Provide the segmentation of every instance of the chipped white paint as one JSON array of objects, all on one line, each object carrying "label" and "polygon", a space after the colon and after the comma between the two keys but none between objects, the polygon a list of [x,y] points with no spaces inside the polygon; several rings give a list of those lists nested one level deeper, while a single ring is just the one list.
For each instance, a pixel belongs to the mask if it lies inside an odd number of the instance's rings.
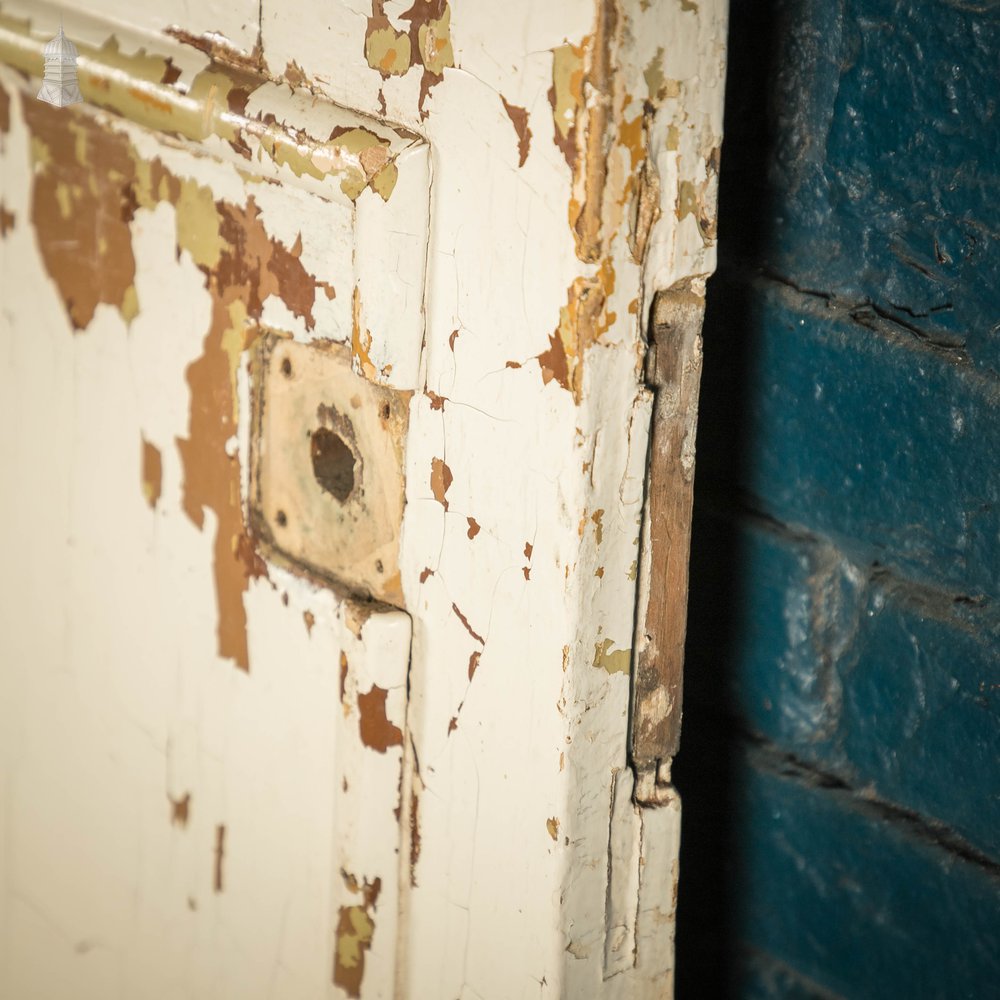
[{"label": "chipped white paint", "polygon": [[[185,470],[175,441],[192,435],[190,369],[202,356],[215,305],[192,251],[177,251],[179,210],[167,199],[138,207],[130,224],[138,313],[131,319],[103,301],[84,330],[75,334],[33,229],[30,139],[20,106],[29,85],[8,71],[0,79],[11,98],[10,130],[0,137],[0,195],[16,220],[0,242],[0,461],[18,474],[0,495],[0,539],[10,566],[0,597],[5,864],[0,995],[22,996],[340,997],[352,992],[335,960],[363,961],[363,998],[663,997],[671,995],[679,800],[668,792],[657,809],[632,803],[626,722],[651,398],[642,383],[643,334],[653,294],[688,278],[701,283],[714,267],[715,166],[720,142],[725,26],[724,0],[621,0],[598,8],[614,14],[604,91],[598,83],[594,4],[515,0],[503,9],[466,0],[420,4],[342,0],[293,7],[263,0],[260,51],[272,77],[238,110],[251,160],[210,129],[198,140],[162,137],[104,111],[97,121],[126,135],[138,155],[246,210],[251,196],[265,230],[336,295],[316,294],[310,324],[290,296],[268,293],[257,322],[303,340],[350,342],[357,371],[396,390],[413,389],[405,449],[405,506],[398,559],[404,612],[382,608],[363,621],[356,604],[276,564],[245,586],[249,673],[219,654],[214,511],[206,508],[200,531],[184,510]],[[141,36],[99,20],[110,14],[144,30],[162,28],[146,5],[132,15],[96,2],[65,26],[80,46],[83,95],[113,30],[121,52],[170,54],[183,71],[174,96],[145,88],[183,111],[205,56],[162,35]],[[316,177],[267,151],[269,112],[322,175],[335,167],[331,133],[362,122],[385,143],[400,175],[386,198],[374,185],[347,199],[337,175]],[[249,494],[250,386],[246,350],[237,357],[238,435],[217,462],[239,461],[244,505]],[[599,191],[573,172],[556,140],[558,116],[578,125],[578,165],[591,147],[607,153]],[[244,51],[257,39],[256,15],[231,2],[217,24]],[[381,751],[362,738],[363,697],[379,689],[389,740]],[[160,494],[152,510],[140,486],[143,439],[162,455]],[[570,221],[583,196],[596,223],[596,254],[580,253]],[[580,100],[556,111],[548,100],[559,58],[581,63],[561,81]],[[3,13],[31,17],[31,39],[49,37],[53,8],[3,6]],[[162,15],[195,35],[212,29],[202,7]]]}]

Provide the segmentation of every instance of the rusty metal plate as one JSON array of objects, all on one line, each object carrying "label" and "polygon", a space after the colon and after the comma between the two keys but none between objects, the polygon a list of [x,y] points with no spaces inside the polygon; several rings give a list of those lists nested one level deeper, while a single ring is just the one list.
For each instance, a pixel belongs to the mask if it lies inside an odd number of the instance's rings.
[{"label": "rusty metal plate", "polygon": [[402,606],[398,553],[404,501],[404,449],[411,393],[375,385],[353,372],[350,347],[337,344],[302,344],[272,333],[261,338],[254,360],[254,408],[251,450],[251,515],[257,536],[277,560],[299,566],[359,594]]}]

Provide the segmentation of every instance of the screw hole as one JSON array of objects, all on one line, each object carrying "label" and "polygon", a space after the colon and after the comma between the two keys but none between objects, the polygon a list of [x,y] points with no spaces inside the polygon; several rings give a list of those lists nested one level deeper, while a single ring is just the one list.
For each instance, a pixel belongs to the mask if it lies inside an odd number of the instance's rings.
[{"label": "screw hole", "polygon": [[290,359],[286,357],[282,360],[280,368],[283,374],[287,377],[291,377],[292,371],[292,367]]},{"label": "screw hole", "polygon": [[285,527],[287,524],[287,516],[283,510],[278,510],[276,513],[276,520],[277,524],[281,527]]},{"label": "screw hole", "polygon": [[382,574],[384,570],[383,564],[381,560],[376,560],[375,564],[375,568],[378,573]]},{"label": "screw hole", "polygon": [[321,488],[332,495],[342,503],[346,501],[354,489],[355,481],[355,458],[350,448],[336,432],[322,427],[315,430],[311,437],[310,450],[314,475]]}]

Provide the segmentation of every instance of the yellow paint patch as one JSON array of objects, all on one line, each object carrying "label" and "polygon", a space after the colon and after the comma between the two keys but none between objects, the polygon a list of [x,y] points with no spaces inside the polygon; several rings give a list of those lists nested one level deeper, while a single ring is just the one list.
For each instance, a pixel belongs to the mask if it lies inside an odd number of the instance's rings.
[{"label": "yellow paint patch", "polygon": [[663,72],[664,48],[660,46],[642,74],[646,83],[648,100],[657,104],[665,95],[665,76]]},{"label": "yellow paint patch", "polygon": [[[339,177],[344,194],[354,200],[386,163],[366,171],[349,150],[337,148],[336,142],[287,128],[269,115],[246,117],[247,99],[262,83],[259,64],[250,59],[244,67],[214,61],[186,84],[178,85],[179,73],[170,58],[147,53],[142,49],[131,55],[122,53],[113,35],[100,48],[82,43],[77,46],[89,69],[79,74],[81,91],[86,102],[105,108],[130,121],[153,130],[199,142],[213,135],[224,139],[245,156],[251,156],[248,140],[258,142],[264,153],[279,166],[286,166],[298,177],[309,175],[321,181],[331,175]],[[41,76],[41,59],[31,45],[0,39],[0,61],[35,76]],[[446,6],[444,15],[436,22],[426,23],[428,54],[436,66],[452,59]],[[16,36],[29,36],[28,24],[0,15],[0,25]],[[409,34],[390,30],[391,37],[399,39],[400,49],[413,48],[414,40]],[[379,193],[386,198],[394,183],[390,174],[379,178]],[[392,69],[405,71],[398,53]],[[388,151],[389,140],[373,137]],[[34,157],[36,162],[49,155],[46,149]],[[89,162],[78,152],[76,163]],[[181,40],[194,44],[189,37]]]},{"label": "yellow paint patch", "polygon": [[142,491],[145,499],[150,508],[155,508],[162,492],[162,456],[158,448],[143,437],[142,442],[142,454],[141,469]]},{"label": "yellow paint patch", "polygon": [[595,277],[577,277],[568,290],[566,305],[561,307],[558,327],[554,335],[550,337],[550,348],[537,357],[545,384],[554,379],[572,394],[578,404],[582,398],[583,380],[582,360],[586,350],[602,336],[616,319],[616,314],[606,308],[608,298],[615,290],[615,272],[610,258],[604,258]]},{"label": "yellow paint patch", "polygon": [[120,314],[126,325],[130,325],[139,313],[139,302],[136,288],[133,283],[124,292],[120,306]]},{"label": "yellow paint patch", "polygon": [[342,873],[348,890],[362,897],[362,902],[354,905],[340,907],[335,937],[333,983],[342,988],[350,998],[360,998],[365,962],[365,954],[370,948],[376,927],[370,911],[375,908],[381,888],[381,879],[377,878],[371,883],[365,882],[361,885],[352,875]]},{"label": "yellow paint patch", "polygon": [[591,519],[595,526],[596,536],[596,541],[599,546],[603,542],[603,526],[602,521],[604,510],[602,509],[598,509],[593,514]]},{"label": "yellow paint patch", "polygon": [[565,44],[553,50],[553,85],[549,92],[549,99],[552,107],[555,130],[554,141],[562,151],[569,165],[573,167],[577,155],[575,136],[578,111],[584,106],[584,57],[589,40],[589,36],[579,45]]},{"label": "yellow paint patch", "polygon": [[438,76],[442,75],[445,68],[455,67],[454,54],[450,37],[450,9],[446,4],[442,16],[435,20],[430,20],[419,26],[418,33],[419,52],[425,69]]},{"label": "yellow paint patch", "polygon": [[377,71],[385,78],[404,75],[409,69],[411,64],[411,43],[407,33],[393,29],[390,25],[372,30],[367,34],[365,42],[365,57],[369,66]]},{"label": "yellow paint patch", "polygon": [[364,966],[364,953],[370,948],[375,926],[363,906],[341,907],[337,931],[334,983],[344,988],[349,996],[355,998],[360,997],[360,989]]},{"label": "yellow paint patch", "polygon": [[213,269],[218,264],[222,249],[222,241],[219,230],[219,220],[211,190],[191,180],[185,179],[180,181],[180,190],[175,204],[176,216],[177,244],[189,252],[196,265]]},{"label": "yellow paint patch", "polygon": [[593,664],[595,668],[602,669],[611,674],[629,672],[631,660],[631,648],[611,651],[611,647],[615,644],[611,638],[606,638],[601,642],[595,643],[595,654]]}]

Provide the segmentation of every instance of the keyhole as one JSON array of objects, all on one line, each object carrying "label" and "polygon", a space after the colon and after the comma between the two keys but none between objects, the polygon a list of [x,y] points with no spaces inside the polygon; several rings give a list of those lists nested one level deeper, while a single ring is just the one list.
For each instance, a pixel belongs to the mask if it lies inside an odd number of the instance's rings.
[{"label": "keyhole", "polygon": [[311,456],[314,475],[321,488],[332,495],[342,503],[347,500],[354,488],[355,480],[355,459],[352,451],[338,434],[328,428],[320,428],[315,430],[311,436]]}]

